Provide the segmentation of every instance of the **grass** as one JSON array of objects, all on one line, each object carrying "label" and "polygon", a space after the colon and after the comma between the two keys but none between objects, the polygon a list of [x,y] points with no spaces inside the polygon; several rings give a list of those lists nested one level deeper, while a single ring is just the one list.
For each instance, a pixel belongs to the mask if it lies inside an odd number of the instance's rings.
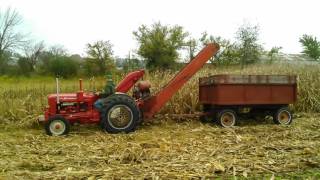
[{"label": "grass", "polygon": [[[114,179],[121,177],[129,179],[170,179],[174,178],[181,179],[210,179],[220,177],[224,179],[271,179],[320,179],[320,123],[319,119],[320,107],[320,65],[282,65],[257,65],[249,66],[244,69],[237,67],[225,67],[221,68],[207,67],[198,72],[171,100],[161,111],[157,119],[150,123],[145,124],[134,133],[113,135],[102,133],[97,126],[74,126],[69,136],[63,137],[50,137],[45,135],[43,127],[36,123],[36,117],[43,112],[43,107],[47,104],[46,95],[55,92],[55,79],[47,77],[21,78],[0,77],[0,175],[0,179],[50,179],[54,177],[58,179],[97,179],[101,178]],[[198,102],[198,78],[216,74],[293,74],[298,75],[298,87],[299,91],[298,102],[291,107],[297,113],[294,123],[290,126],[278,126],[269,121],[260,121],[243,119],[237,127],[230,129],[224,129],[212,124],[203,124],[195,119],[183,118],[175,119],[169,114],[194,113],[200,110]],[[150,80],[153,85],[152,92],[158,92],[176,73],[153,72],[144,78]],[[61,79],[61,92],[75,92],[78,88],[78,79]],[[104,82],[103,78],[84,79],[84,87],[89,91],[95,89],[102,89]],[[119,81],[121,77],[115,77],[115,82]]]}]

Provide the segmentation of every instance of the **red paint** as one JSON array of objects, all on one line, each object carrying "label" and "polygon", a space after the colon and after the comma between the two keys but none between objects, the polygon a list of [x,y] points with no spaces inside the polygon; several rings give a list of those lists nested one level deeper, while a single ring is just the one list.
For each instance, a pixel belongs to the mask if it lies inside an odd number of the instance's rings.
[{"label": "red paint", "polygon": [[[83,92],[82,87],[82,79],[79,80],[80,91],[73,93],[65,93],[59,94],[60,105],[57,105],[57,94],[50,94],[48,97],[48,103],[49,107],[45,111],[45,119],[46,121],[51,117],[55,115],[59,115],[64,117],[66,119],[71,123],[76,123],[74,122],[83,123],[99,123],[100,119],[100,115],[97,109],[94,108],[94,103],[99,99],[99,95],[89,92]],[[144,73],[144,70],[140,70],[133,72],[129,73],[119,84],[116,88],[117,92],[125,93],[130,90],[139,79],[143,77]]]},{"label": "red paint", "polygon": [[215,76],[200,78],[199,87],[199,101],[201,104],[222,105],[282,105],[291,104],[295,102],[297,98],[297,89],[296,76],[270,75],[215,75]]},{"label": "red paint", "polygon": [[165,104],[183,85],[197,72],[198,72],[207,61],[218,52],[219,48],[219,44],[209,44],[199,52],[197,56],[186,65],[168,84],[160,91],[155,95],[146,100],[145,100],[144,104],[142,108],[143,114],[145,119],[149,119],[153,117],[155,113],[157,113]]},{"label": "red paint", "polygon": [[[149,97],[149,89],[152,85],[147,81],[141,81],[136,86],[140,91],[147,95],[146,96],[136,99],[136,103],[143,113],[144,118],[150,118],[163,107],[168,100],[202,67],[209,59],[217,53],[219,49],[219,45],[215,44],[208,44],[198,55],[175,76],[161,91],[154,96]],[[62,116],[71,123],[99,123],[100,119],[99,111],[94,107],[94,103],[100,98],[97,94],[89,92],[82,92],[82,80],[79,80],[80,91],[73,93],[65,93],[59,94],[59,104],[57,104],[57,94],[52,94],[48,96],[48,102],[49,106],[45,112],[45,119],[47,122],[49,118],[55,115],[59,115]],[[144,74],[144,69],[129,73],[116,87],[116,92],[126,93],[136,84],[138,80],[142,78]]]},{"label": "red paint", "polygon": [[137,70],[139,71],[135,71],[130,73],[121,81],[120,82],[116,88],[116,92],[118,92],[127,93],[134,85],[138,80],[142,78],[145,72],[144,70]]},{"label": "red paint", "polygon": [[79,122],[80,123],[98,123],[99,121],[100,116],[98,111],[93,107],[94,101],[98,100],[99,96],[93,93],[88,93],[78,92],[76,93],[67,93],[59,94],[60,106],[57,105],[56,98],[56,94],[52,94],[48,96],[48,100],[49,108],[46,109],[45,114],[45,119],[47,120],[52,116],[57,115],[61,115],[71,123]]}]

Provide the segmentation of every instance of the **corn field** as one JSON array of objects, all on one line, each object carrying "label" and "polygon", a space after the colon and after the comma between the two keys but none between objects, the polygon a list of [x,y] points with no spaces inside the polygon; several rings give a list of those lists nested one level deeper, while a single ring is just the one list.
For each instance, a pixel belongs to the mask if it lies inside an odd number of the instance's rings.
[{"label": "corn field", "polygon": [[[47,105],[47,94],[55,93],[55,79],[46,77],[30,78],[11,78],[1,77],[0,96],[0,150],[0,179],[121,179],[239,179],[276,179],[280,178],[289,179],[320,179],[320,134],[319,130],[320,126],[319,116],[320,108],[320,66],[303,65],[299,66],[281,64],[279,65],[255,65],[241,69],[237,67],[205,67],[182,88],[160,112],[160,116],[138,128],[135,132],[127,134],[110,134],[102,132],[98,126],[83,125],[73,125],[71,133],[67,136],[52,137],[45,134],[42,126],[37,125],[36,117],[43,112],[43,108]],[[200,110],[198,103],[198,78],[216,74],[282,74],[299,75],[298,83],[299,93],[298,102],[291,107],[296,111],[293,124],[289,126],[281,126],[273,124],[270,119],[261,120],[243,119],[235,128],[222,128],[212,123],[202,123],[194,118],[174,119],[166,114],[194,113]],[[146,78],[153,84],[152,91],[154,94],[174,76],[175,72],[155,72],[146,74]],[[90,91],[102,89],[105,82],[103,78],[84,79],[84,89]],[[61,92],[74,92],[79,89],[77,79],[61,79]],[[122,77],[118,76],[114,78],[117,83]]]},{"label": "corn field", "polygon": [[[281,64],[279,65],[257,65],[249,66],[243,69],[239,67],[205,67],[192,78],[169,102],[161,111],[160,114],[169,114],[192,113],[200,110],[198,102],[198,78],[200,77],[218,74],[252,74],[256,75],[260,74],[264,75],[269,74],[298,75],[298,102],[292,106],[293,110],[300,112],[320,112],[320,65],[301,65]],[[56,92],[54,78],[37,78],[33,79],[21,78],[9,78],[1,77],[0,90],[0,123],[15,123],[22,126],[35,125],[37,116],[41,114],[47,103],[46,95]],[[145,79],[148,79],[152,84],[151,92],[155,93],[161,89],[177,72],[154,72],[146,75]],[[84,86],[86,90],[91,91],[101,90],[104,84],[104,78],[92,78],[88,79],[84,79]],[[71,79],[65,80],[60,80],[61,92],[74,92],[79,89],[77,79]],[[116,83],[123,77],[121,77],[114,77]]]}]

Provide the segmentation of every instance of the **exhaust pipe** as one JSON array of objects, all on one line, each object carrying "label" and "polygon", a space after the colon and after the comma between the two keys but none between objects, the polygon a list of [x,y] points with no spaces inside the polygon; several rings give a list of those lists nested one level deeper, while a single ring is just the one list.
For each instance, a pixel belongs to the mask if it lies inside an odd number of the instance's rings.
[{"label": "exhaust pipe", "polygon": [[57,97],[56,95],[57,100],[57,104],[60,104],[59,91],[59,78],[56,78],[56,91]]},{"label": "exhaust pipe", "polygon": [[82,93],[83,89],[82,79],[79,79],[79,89]]}]

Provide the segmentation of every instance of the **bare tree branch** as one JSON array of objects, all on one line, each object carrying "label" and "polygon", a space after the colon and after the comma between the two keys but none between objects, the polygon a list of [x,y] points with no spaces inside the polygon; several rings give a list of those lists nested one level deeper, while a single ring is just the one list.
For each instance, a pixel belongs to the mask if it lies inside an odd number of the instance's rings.
[{"label": "bare tree branch", "polygon": [[39,58],[41,54],[44,50],[45,46],[43,41],[40,42],[36,43],[35,43],[31,45],[27,46],[24,47],[25,56],[27,59],[28,63],[29,63],[31,68],[34,69],[35,67],[35,66],[39,60]]},{"label": "bare tree branch", "polygon": [[25,36],[16,30],[18,25],[22,24],[22,19],[21,17],[16,10],[11,10],[13,9],[9,8],[3,13],[0,12],[0,57],[2,57],[2,56],[5,51],[12,50],[21,46],[25,41],[25,39],[24,41]]}]

